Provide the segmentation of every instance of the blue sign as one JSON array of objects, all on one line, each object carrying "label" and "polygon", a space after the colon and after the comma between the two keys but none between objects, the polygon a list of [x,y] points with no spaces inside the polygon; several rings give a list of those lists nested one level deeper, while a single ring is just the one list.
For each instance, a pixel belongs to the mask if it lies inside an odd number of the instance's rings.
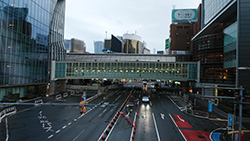
[{"label": "blue sign", "polygon": [[212,112],[212,108],[213,104],[212,102],[209,102],[209,112]]},{"label": "blue sign", "polygon": [[228,126],[232,126],[232,114],[229,114],[228,121]]}]

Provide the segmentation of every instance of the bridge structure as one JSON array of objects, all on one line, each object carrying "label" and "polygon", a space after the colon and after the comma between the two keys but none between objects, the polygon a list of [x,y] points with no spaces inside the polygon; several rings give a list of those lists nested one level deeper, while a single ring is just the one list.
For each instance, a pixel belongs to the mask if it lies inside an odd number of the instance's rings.
[{"label": "bridge structure", "polygon": [[[68,54],[66,61],[53,61],[51,68],[51,80],[53,81],[57,80],[74,79],[82,79],[101,78],[114,79],[112,78],[121,79],[158,79],[188,81],[199,81],[199,70],[200,66],[199,62],[195,62],[185,61],[182,56],[174,55],[163,55],[127,54]],[[182,61],[180,61],[182,57]]]}]

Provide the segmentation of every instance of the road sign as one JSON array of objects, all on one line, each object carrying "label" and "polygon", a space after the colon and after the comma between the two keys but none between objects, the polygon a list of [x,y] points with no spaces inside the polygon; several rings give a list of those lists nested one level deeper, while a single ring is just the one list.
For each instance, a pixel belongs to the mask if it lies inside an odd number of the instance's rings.
[{"label": "road sign", "polygon": [[212,108],[213,104],[212,102],[209,102],[209,112],[212,112]]},{"label": "road sign", "polygon": [[228,126],[232,126],[232,121],[233,119],[232,114],[229,114],[228,119]]}]

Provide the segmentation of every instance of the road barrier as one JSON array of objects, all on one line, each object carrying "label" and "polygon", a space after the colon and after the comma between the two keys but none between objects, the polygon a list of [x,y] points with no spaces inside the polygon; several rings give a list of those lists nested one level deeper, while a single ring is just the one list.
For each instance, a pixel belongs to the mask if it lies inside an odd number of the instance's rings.
[{"label": "road barrier", "polygon": [[35,102],[34,106],[39,106],[37,105],[43,104],[43,100],[41,99],[37,100],[35,100]]},{"label": "road barrier", "polygon": [[137,104],[137,110],[135,114],[134,121],[132,125],[132,129],[130,141],[133,141],[134,139],[135,131],[137,126],[136,121],[138,116],[139,108],[139,101]]},{"label": "road barrier", "polygon": [[61,94],[57,95],[56,95],[55,99],[58,100],[62,98]]},{"label": "road barrier", "polygon": [[7,108],[0,112],[0,124],[2,120],[2,119],[7,116],[13,114],[15,114],[17,111],[15,106]]},{"label": "road barrier", "polygon": [[63,97],[67,97],[69,95],[65,92],[63,95]]},{"label": "road barrier", "polygon": [[[120,113],[124,107],[128,100],[132,94],[133,90],[132,90],[129,95],[124,102],[116,114],[113,118],[112,120],[107,126],[104,131],[99,138],[98,141],[102,140],[106,140],[112,131],[114,126],[116,125],[116,121],[119,117]],[[106,137],[105,135],[106,133]]]}]

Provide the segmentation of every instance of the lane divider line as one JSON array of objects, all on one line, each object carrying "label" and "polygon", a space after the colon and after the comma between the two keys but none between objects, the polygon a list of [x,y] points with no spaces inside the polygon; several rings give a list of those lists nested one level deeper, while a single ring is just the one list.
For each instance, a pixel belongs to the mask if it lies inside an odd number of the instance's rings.
[{"label": "lane divider line", "polygon": [[160,141],[160,138],[157,126],[155,118],[154,113],[152,113],[154,123],[157,135],[158,141]]},{"label": "lane divider line", "polygon": [[49,136],[48,139],[52,138],[53,136],[53,134]]},{"label": "lane divider line", "polygon": [[62,130],[57,130],[56,133],[58,133]]},{"label": "lane divider line", "polygon": [[170,117],[178,130],[184,139],[186,141],[187,141],[187,140],[181,131],[176,124],[172,116],[171,115],[170,113],[169,115]]}]

